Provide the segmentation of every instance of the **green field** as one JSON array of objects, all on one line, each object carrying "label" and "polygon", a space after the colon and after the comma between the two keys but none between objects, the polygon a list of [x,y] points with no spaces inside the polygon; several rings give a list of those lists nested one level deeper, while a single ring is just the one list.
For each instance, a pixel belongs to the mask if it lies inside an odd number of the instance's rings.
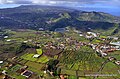
[{"label": "green field", "polygon": [[41,64],[34,62],[28,61],[25,65],[29,66],[36,69],[37,70],[42,70],[45,66],[45,64]]},{"label": "green field", "polygon": [[73,75],[76,76],[76,71],[63,69],[61,70],[61,74]]},{"label": "green field", "polygon": [[10,71],[14,71],[15,72],[22,67],[22,66],[18,64],[14,66],[10,69]]},{"label": "green field", "polygon": [[25,55],[21,56],[22,59],[35,62],[41,63],[45,63],[49,61],[49,58],[46,56],[42,55],[41,57],[37,58],[32,57],[36,54],[23,54]]},{"label": "green field", "polygon": [[40,63],[45,63],[49,61],[48,57],[46,56],[42,56],[36,61]]},{"label": "green field", "polygon": [[102,72],[105,73],[118,74],[118,71],[120,68],[119,66],[111,62],[108,62],[103,69]]},{"label": "green field", "polygon": [[25,55],[21,56],[21,58],[26,60],[33,61],[37,61],[37,58],[32,57],[35,55],[33,54],[23,54]]},{"label": "green field", "polygon": [[42,49],[36,49],[36,50],[39,55],[42,55],[43,53]]},{"label": "green field", "polygon": [[75,76],[69,76],[68,79],[77,79],[77,77]]},{"label": "green field", "polygon": [[[93,79],[93,77],[82,77],[86,75],[86,74],[93,73],[98,73],[98,72],[102,74],[115,74],[119,75],[118,70],[120,70],[120,67],[113,62],[117,60],[112,61],[108,61],[107,63],[104,62],[108,60],[108,57],[114,57],[118,60],[120,60],[120,51],[116,51],[108,53],[108,56],[104,57],[100,57],[91,47],[90,44],[95,44],[99,46],[100,45],[106,45],[107,41],[109,42],[111,40],[107,39],[107,35],[102,35],[102,34],[98,37],[97,38],[87,39],[85,36],[81,36],[72,29],[68,32],[63,33],[65,34],[55,32],[39,31],[27,30],[23,32],[21,31],[9,31],[10,35],[9,38],[3,39],[5,40],[0,40],[0,46],[1,60],[2,62],[2,57],[7,58],[8,62],[8,64],[0,64],[0,66],[5,66],[1,68],[0,71],[7,70],[6,67],[7,66],[9,65],[9,62],[12,62],[16,64],[12,67],[8,69],[8,74],[13,77],[17,79],[25,79],[23,76],[16,72],[19,69],[24,66],[28,66],[27,70],[29,70],[35,73],[35,75],[39,76],[43,76],[47,79],[52,78],[53,79],[58,77],[60,73],[66,76],[67,78],[68,79]],[[117,77],[99,77],[96,79],[120,79],[119,76]],[[55,73],[56,76],[55,77],[51,76],[49,72],[45,73],[44,72],[46,69]],[[11,42],[7,42],[6,40],[8,39],[12,40]],[[50,65],[51,69],[51,70],[48,69],[47,66],[49,67]],[[51,62],[48,60],[57,60]],[[102,69],[103,63],[105,63],[104,67]],[[59,68],[60,72],[58,74],[57,72]],[[34,55],[38,55],[38,57],[34,57]],[[14,57],[16,56],[16,58],[14,59],[10,59]],[[85,35],[86,32],[83,32],[83,35]],[[29,42],[24,43],[22,42],[27,41]],[[102,38],[106,39],[107,40],[102,40]],[[2,53],[4,52],[9,52],[7,53]],[[56,21],[58,20],[60,19],[56,19]],[[8,58],[6,57],[11,56]],[[58,60],[58,65],[57,63]],[[55,67],[55,71],[54,69]]]},{"label": "green field", "polygon": [[14,66],[10,69],[8,71],[7,69],[8,74],[14,78],[17,79],[25,79],[27,78],[16,72],[16,71],[22,67],[22,66],[18,64]]}]

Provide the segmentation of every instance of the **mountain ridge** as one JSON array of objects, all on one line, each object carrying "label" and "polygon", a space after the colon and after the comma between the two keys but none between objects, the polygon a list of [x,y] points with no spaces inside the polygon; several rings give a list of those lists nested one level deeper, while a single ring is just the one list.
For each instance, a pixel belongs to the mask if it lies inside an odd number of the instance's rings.
[{"label": "mountain ridge", "polygon": [[[69,26],[83,28],[87,28],[89,24],[89,27],[93,27],[94,28],[98,27],[97,23],[100,24],[101,22],[101,27],[103,27],[104,25],[105,28],[110,26],[105,26],[106,25],[110,25],[116,23],[120,23],[120,18],[109,14],[107,13],[101,12],[97,12],[93,11],[91,12],[75,10],[76,9],[63,8],[65,7],[49,6],[33,5],[23,5],[21,6],[13,8],[1,9],[0,10],[0,26],[2,27],[9,28],[7,27],[14,28],[24,28],[37,29],[42,27],[42,28],[50,30],[52,29],[53,30],[56,28]],[[91,25],[95,25],[94,27]]]}]

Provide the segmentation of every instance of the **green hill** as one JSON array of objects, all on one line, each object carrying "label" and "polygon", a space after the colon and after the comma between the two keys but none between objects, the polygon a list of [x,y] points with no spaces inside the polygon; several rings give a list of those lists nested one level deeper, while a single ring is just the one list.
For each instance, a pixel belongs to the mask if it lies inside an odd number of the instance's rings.
[{"label": "green hill", "polygon": [[90,12],[80,11],[68,8],[52,6],[48,6],[32,5],[26,5],[22,6],[21,6],[14,8],[0,9],[0,27],[8,28],[12,28],[12,29],[16,28],[27,29],[36,29],[43,28],[47,30],[54,30],[54,29],[68,26],[77,27],[79,29],[87,30],[88,28],[97,29],[95,28],[106,29],[110,29],[108,28],[113,27],[114,23],[120,23],[120,18],[115,16],[113,16],[109,14],[101,12]]}]

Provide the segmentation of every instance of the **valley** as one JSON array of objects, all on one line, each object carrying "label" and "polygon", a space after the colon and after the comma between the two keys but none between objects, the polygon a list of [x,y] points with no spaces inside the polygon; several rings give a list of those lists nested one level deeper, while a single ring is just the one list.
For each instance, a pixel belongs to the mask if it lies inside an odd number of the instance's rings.
[{"label": "valley", "polygon": [[74,28],[68,27],[66,27],[64,32],[45,31],[38,31],[26,29],[20,29],[12,30],[8,29],[1,31],[1,34],[3,34],[3,37],[1,37],[0,44],[0,53],[1,51],[0,58],[0,67],[1,74],[0,76],[4,76],[9,78],[10,79],[14,78],[17,79],[27,79],[25,78],[31,79],[35,78],[36,79],[47,78],[45,79],[56,78],[60,78],[62,79],[63,77],[69,79],[82,79],[80,78],[87,79],[97,79],[112,78],[110,79],[120,78],[120,75],[118,71],[120,70],[120,44],[114,44],[116,41],[116,43],[120,41],[118,36],[106,36],[100,33],[94,32],[83,32]]},{"label": "valley", "polygon": [[119,70],[120,72],[120,17],[114,16],[106,13],[93,11],[89,12],[72,9],[68,8],[53,6],[31,5],[22,5],[18,7],[10,8],[0,9],[0,79],[119,79],[120,75]]}]

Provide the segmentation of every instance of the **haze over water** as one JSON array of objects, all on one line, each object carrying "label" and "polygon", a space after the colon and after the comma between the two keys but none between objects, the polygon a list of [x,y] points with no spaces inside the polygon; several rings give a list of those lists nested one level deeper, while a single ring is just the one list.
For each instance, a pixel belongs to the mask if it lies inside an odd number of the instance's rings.
[{"label": "haze over water", "polygon": [[[93,7],[90,6],[89,8],[89,5],[85,5],[87,6],[79,7],[78,6],[76,7],[77,6],[72,7],[74,6],[70,7],[78,10],[89,11],[103,12],[111,14],[116,16],[120,16],[120,8],[118,7],[106,7],[108,8],[103,7],[91,6]],[[22,4],[0,4],[0,9],[7,8],[11,8],[20,6]],[[67,7],[69,7],[68,5]],[[59,6],[60,6],[60,5],[59,4]],[[66,7],[66,6],[65,5],[65,7]]]},{"label": "haze over water", "polygon": [[88,11],[92,11],[103,12],[111,14],[115,16],[120,16],[120,9],[118,8],[97,8],[93,7],[95,8],[85,7],[81,7],[83,8],[79,8],[79,10]]}]

